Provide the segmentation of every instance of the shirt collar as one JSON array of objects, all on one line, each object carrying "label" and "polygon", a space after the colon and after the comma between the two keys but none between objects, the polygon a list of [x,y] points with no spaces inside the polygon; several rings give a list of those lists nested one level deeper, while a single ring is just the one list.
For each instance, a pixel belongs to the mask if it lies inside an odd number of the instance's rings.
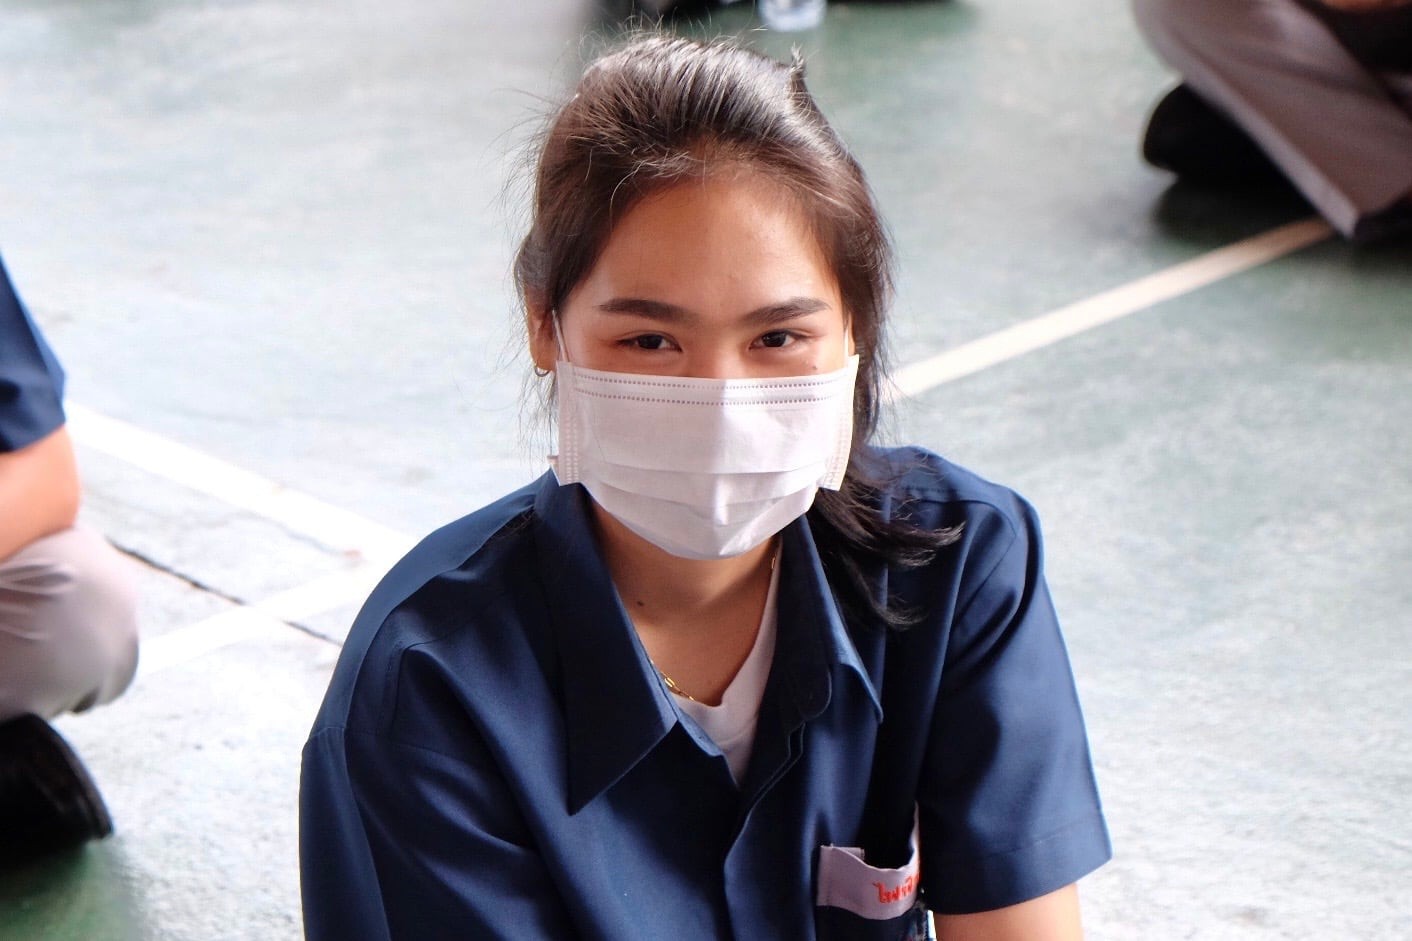
[{"label": "shirt collar", "polygon": [[537,558],[544,584],[548,585],[551,628],[560,655],[568,749],[569,813],[575,813],[627,773],[664,738],[678,718],[666,692],[653,678],[652,668],[623,609],[597,545],[585,491],[578,485],[560,486],[552,472],[544,475],[535,501]]},{"label": "shirt collar", "polygon": [[[568,811],[575,814],[637,765],[677,725],[680,715],[641,645],[613,586],[594,533],[588,495],[579,484],[561,486],[551,472],[543,475],[535,502],[537,560],[547,589],[552,631],[560,658],[568,750]],[[826,580],[807,522],[801,518],[785,529],[778,607],[778,639],[773,670],[783,681],[788,703],[800,722],[817,717],[828,705],[834,664],[856,675],[867,691],[879,722],[882,716],[878,695],[849,637]]]},{"label": "shirt collar", "polygon": [[878,722],[882,721],[882,708],[877,690],[852,641],[826,577],[807,518],[802,517],[783,530],[782,567],[778,606],[779,624],[777,637],[775,669],[786,683],[800,720],[810,720],[821,714],[831,698],[831,682],[836,665],[856,677],[867,693]]}]

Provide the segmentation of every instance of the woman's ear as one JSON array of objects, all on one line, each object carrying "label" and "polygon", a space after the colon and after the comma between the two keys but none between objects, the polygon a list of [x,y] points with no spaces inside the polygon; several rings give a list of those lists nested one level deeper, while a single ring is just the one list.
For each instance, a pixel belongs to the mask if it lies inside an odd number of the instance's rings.
[{"label": "woman's ear", "polygon": [[553,371],[557,358],[558,345],[555,333],[556,327],[553,315],[547,304],[527,297],[525,301],[526,326],[531,357],[536,369],[545,373]]}]

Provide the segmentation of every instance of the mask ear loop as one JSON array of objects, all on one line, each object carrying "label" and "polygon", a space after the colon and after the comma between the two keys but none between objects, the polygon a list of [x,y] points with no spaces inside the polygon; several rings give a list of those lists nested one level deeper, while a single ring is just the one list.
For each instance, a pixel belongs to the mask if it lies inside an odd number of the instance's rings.
[{"label": "mask ear loop", "polygon": [[[565,364],[571,365],[563,338],[559,313],[557,309],[552,309],[551,314],[551,321],[561,362]],[[558,475],[561,471],[559,454],[551,454],[547,456],[550,464]],[[561,452],[564,448],[562,439],[559,443]],[[563,430],[561,425],[561,440],[563,435]],[[558,407],[563,408],[562,400]]]},{"label": "mask ear loop", "polygon": [[555,337],[561,360],[566,363],[570,363],[563,337],[559,312],[557,309],[551,311],[551,316]]}]

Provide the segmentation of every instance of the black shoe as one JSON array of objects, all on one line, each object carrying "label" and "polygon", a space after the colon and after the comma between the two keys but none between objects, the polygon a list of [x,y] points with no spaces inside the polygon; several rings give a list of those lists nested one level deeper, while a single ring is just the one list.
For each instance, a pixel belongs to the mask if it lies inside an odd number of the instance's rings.
[{"label": "black shoe", "polygon": [[1176,87],[1157,104],[1149,120],[1142,146],[1143,157],[1150,164],[1196,182],[1223,186],[1284,183],[1286,178],[1251,138],[1227,116],[1183,84]]},{"label": "black shoe", "polygon": [[61,736],[45,720],[30,714],[0,723],[0,864],[13,864],[57,850],[74,847],[111,834],[113,827],[107,808],[83,764]]},{"label": "black shoe", "polygon": [[1412,236],[1412,196],[1408,196],[1384,210],[1360,220],[1356,224],[1351,237],[1353,241],[1362,244],[1379,241],[1400,239]]}]

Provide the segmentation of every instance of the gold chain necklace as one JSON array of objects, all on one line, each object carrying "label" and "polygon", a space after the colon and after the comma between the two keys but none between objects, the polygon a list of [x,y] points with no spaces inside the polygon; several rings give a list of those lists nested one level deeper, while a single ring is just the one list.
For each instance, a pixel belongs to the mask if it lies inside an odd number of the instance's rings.
[{"label": "gold chain necklace", "polygon": [[[687,692],[669,675],[654,663],[653,665],[669,692],[691,702],[701,704],[699,700]],[[777,540],[770,562],[770,570],[772,574],[777,566],[780,550],[780,541]]]},{"label": "gold chain necklace", "polygon": [[685,691],[667,674],[658,667],[657,672],[670,692],[691,702],[696,703],[701,702]]}]

